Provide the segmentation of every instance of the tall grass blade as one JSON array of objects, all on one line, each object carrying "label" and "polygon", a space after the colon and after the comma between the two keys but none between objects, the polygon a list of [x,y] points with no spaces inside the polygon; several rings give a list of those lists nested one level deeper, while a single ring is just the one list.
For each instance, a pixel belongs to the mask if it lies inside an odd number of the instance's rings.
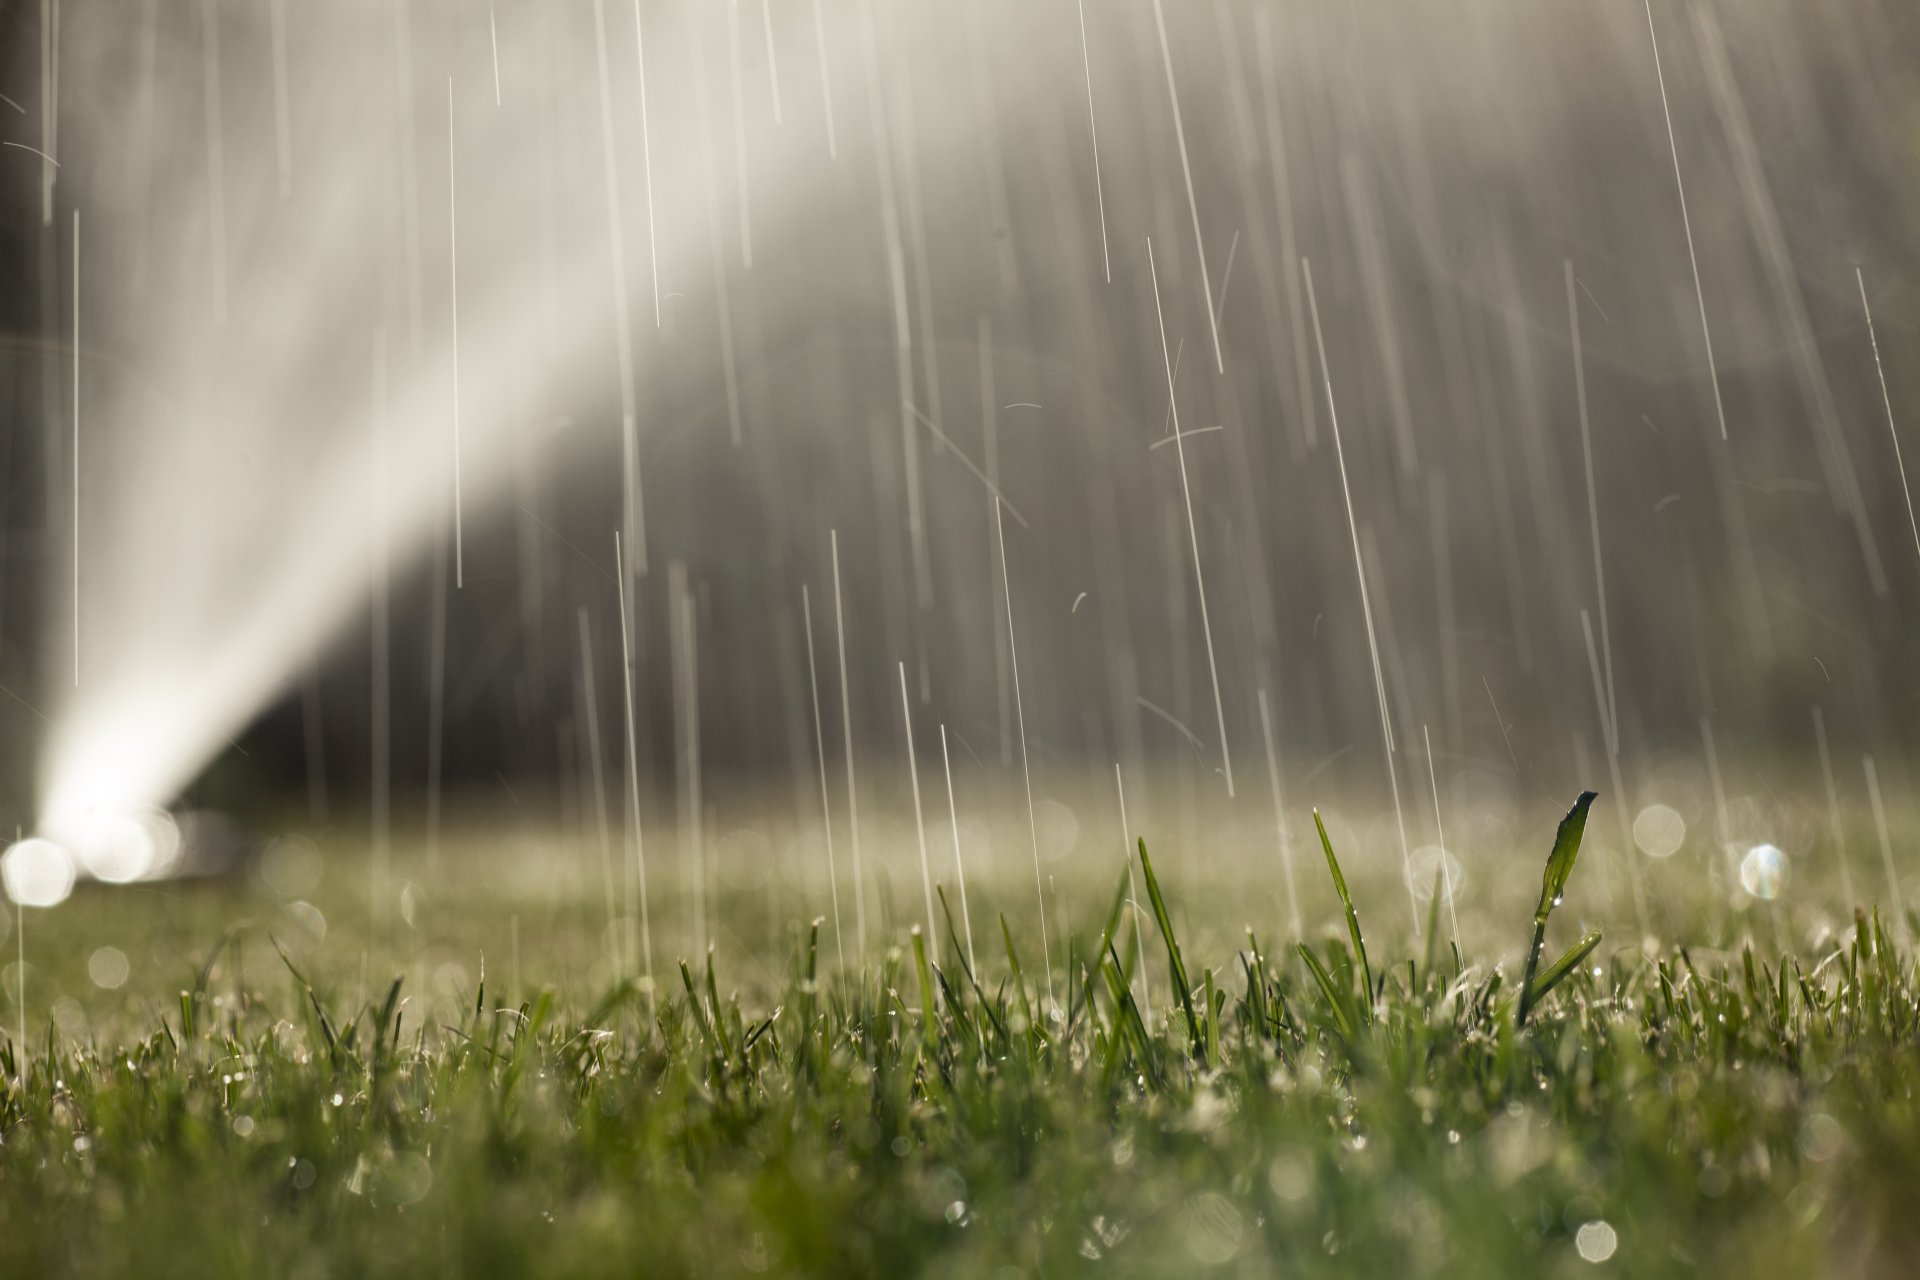
[{"label": "tall grass blade", "polygon": [[1165,902],[1152,867],[1145,840],[1139,838],[1138,849],[1153,911],[1168,951],[1171,979],[1187,1018],[1194,1057],[1199,1058],[1204,1054],[1200,1025],[1191,1001],[1191,990]]},{"label": "tall grass blade", "polygon": [[[1543,872],[1542,889],[1536,910],[1532,940],[1529,947],[1516,1018],[1517,1025],[1524,1026],[1534,1004],[1545,991],[1535,991],[1535,976],[1544,946],[1547,923],[1553,909],[1561,902],[1577,858],[1591,804],[1598,797],[1594,791],[1583,791],[1560,824]],[[1598,934],[1593,939],[1597,946]]]},{"label": "tall grass blade", "polygon": [[1352,948],[1360,968],[1363,985],[1362,1000],[1362,1019],[1370,1023],[1373,1000],[1373,984],[1370,965],[1357,912],[1320,813],[1317,808],[1313,812],[1315,827],[1338,895],[1342,903]]}]

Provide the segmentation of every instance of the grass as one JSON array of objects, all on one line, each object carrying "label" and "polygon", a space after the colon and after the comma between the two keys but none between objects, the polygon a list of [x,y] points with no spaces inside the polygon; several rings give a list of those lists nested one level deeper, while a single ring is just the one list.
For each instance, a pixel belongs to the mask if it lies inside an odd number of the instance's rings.
[{"label": "grass", "polygon": [[[632,982],[501,994],[497,969],[454,998],[413,1000],[404,981],[363,984],[281,947],[271,930],[236,928],[179,973],[179,998],[105,1033],[38,1024],[31,1044],[0,1047],[0,1275],[1071,1275],[1899,1275],[1920,1255],[1912,1189],[1920,1183],[1920,982],[1890,923],[1866,912],[1848,938],[1802,954],[1631,948],[1602,957],[1593,931],[1548,965],[1550,916],[1569,894],[1591,795],[1562,821],[1545,866],[1520,978],[1439,949],[1432,922],[1417,956],[1370,955],[1332,841],[1319,829],[1347,931],[1272,952],[1252,933],[1227,967],[1191,969],[1175,929],[1179,885],[1162,880],[1143,841],[1138,860],[1154,923],[1141,937],[1122,879],[1090,931],[1069,935],[1059,1003],[1020,965],[1018,928],[1001,917],[1002,957],[972,972],[950,920],[936,957],[917,930],[857,978],[822,974],[820,924],[800,932],[782,973],[739,996],[714,957],[678,964],[658,992]],[[1152,957],[1158,1005],[1142,1008],[1138,968]]]}]

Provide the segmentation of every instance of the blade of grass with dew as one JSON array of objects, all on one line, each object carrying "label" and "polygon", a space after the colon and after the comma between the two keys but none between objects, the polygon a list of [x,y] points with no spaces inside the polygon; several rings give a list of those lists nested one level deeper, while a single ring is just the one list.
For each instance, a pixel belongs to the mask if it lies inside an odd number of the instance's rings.
[{"label": "blade of grass with dew", "polygon": [[1175,936],[1168,911],[1150,860],[1146,843],[1143,837],[1138,840],[1138,850],[1152,908],[1168,952],[1171,979],[1187,1019],[1193,1054],[1198,1059],[1204,1052],[1200,1026],[1193,1007],[1187,974]]},{"label": "blade of grass with dew", "polygon": [[1296,949],[1326,1001],[1339,1033],[1350,1044],[1356,1039],[1357,1031],[1354,1016],[1349,1008],[1350,996],[1342,991],[1323,962],[1306,942],[1296,944]]},{"label": "blade of grass with dew", "polygon": [[1597,947],[1602,937],[1600,930],[1590,930],[1558,960],[1535,979],[1529,989],[1529,1006],[1535,1006],[1563,980],[1579,967]]},{"label": "blade of grass with dew", "polygon": [[1373,997],[1372,973],[1357,912],[1319,810],[1315,808],[1313,812],[1315,826],[1337,894],[1341,900],[1354,956],[1358,962],[1363,985],[1361,1017],[1362,1022],[1370,1022]]},{"label": "blade of grass with dew", "polygon": [[1537,998],[1534,989],[1535,975],[1544,946],[1548,920],[1553,910],[1562,900],[1580,849],[1588,813],[1597,793],[1584,790],[1560,823],[1543,872],[1542,888],[1535,914],[1533,936],[1528,950],[1515,1024],[1524,1026]]}]

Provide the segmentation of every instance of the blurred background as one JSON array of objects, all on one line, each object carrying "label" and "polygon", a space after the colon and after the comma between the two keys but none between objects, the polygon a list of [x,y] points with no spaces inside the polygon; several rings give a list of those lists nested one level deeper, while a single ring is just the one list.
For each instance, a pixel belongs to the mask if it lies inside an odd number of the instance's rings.
[{"label": "blurred background", "polygon": [[512,0],[15,0],[0,9],[0,822],[25,830],[170,804],[437,852],[442,824],[500,823],[604,842],[648,829],[668,851],[756,815],[748,857],[909,804],[908,724],[929,814],[953,791],[1022,845],[1030,790],[1104,849],[1119,766],[1141,827],[1197,842],[1214,830],[1303,826],[1309,802],[1368,796],[1369,857],[1431,842],[1434,805],[1526,811],[1530,836],[1590,784],[1616,848],[1655,801],[1730,840],[1729,796],[1804,796],[1817,834],[1830,788],[1852,811],[1873,783],[1902,806],[1913,772],[1920,544],[1898,451],[1920,410],[1915,199],[1920,157],[1920,13],[1898,1],[1700,3],[989,2]]}]

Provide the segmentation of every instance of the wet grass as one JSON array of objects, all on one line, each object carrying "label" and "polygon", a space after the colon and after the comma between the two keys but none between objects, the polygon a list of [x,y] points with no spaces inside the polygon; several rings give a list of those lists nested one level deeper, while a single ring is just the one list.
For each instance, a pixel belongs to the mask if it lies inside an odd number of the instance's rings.
[{"label": "wet grass", "polygon": [[1912,1188],[1920,1183],[1920,983],[1896,925],[1866,911],[1847,935],[1801,953],[1630,948],[1603,954],[1594,931],[1549,946],[1554,908],[1581,893],[1574,873],[1591,796],[1580,798],[1545,855],[1538,911],[1511,924],[1526,959],[1519,976],[1441,946],[1435,917],[1409,956],[1366,938],[1332,842],[1320,835],[1346,929],[1272,952],[1255,933],[1219,968],[1183,951],[1176,924],[1180,886],[1141,844],[1137,866],[1151,909],[1144,936],[1124,880],[1066,943],[1055,998],[1022,962],[1023,928],[1000,920],[1000,954],[974,973],[950,920],[937,957],[916,929],[858,980],[823,973],[821,925],[802,932],[776,979],[736,996],[723,958],[677,963],[660,986],[579,983],[503,995],[497,967],[454,998],[411,1000],[405,981],[361,983],[278,947],[267,929],[237,929],[179,968],[180,996],[113,1031],[65,1031],[49,1019],[0,1049],[0,1275],[47,1275],[1136,1275],[1899,1275],[1920,1255]]}]

